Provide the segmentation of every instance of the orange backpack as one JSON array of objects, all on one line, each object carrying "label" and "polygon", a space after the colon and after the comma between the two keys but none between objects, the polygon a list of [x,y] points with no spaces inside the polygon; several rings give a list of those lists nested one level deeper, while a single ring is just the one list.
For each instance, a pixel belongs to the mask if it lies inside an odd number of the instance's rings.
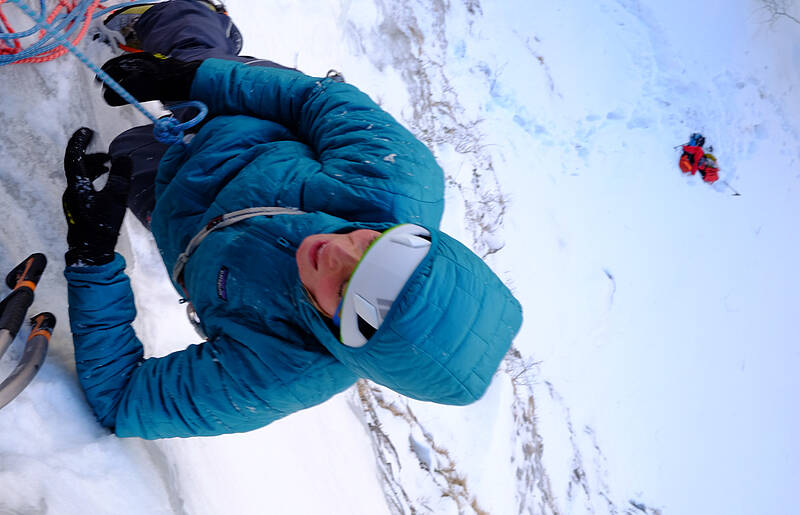
[{"label": "orange backpack", "polygon": [[692,163],[691,165],[690,157],[688,153],[684,153],[681,157],[679,163],[680,169],[685,173],[691,172],[692,168]]}]

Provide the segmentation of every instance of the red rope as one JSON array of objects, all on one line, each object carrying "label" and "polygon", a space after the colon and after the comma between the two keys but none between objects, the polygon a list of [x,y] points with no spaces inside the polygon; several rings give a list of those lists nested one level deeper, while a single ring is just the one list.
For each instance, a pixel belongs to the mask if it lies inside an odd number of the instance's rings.
[{"label": "red rope", "polygon": [[[99,0],[94,0],[85,13],[81,28],[71,42],[73,45],[77,45],[87,32],[92,20],[92,16],[95,10],[102,7]],[[68,49],[62,46],[57,47],[34,57],[19,60],[14,63],[39,63],[49,61],[57,58],[68,52]],[[63,9],[68,13],[74,9],[77,0],[59,0],[58,4],[49,14],[46,21],[49,25]],[[19,41],[15,39],[12,46],[0,40],[0,54],[14,54],[19,53],[22,49]],[[15,33],[1,9],[0,9],[0,20],[3,24],[7,33]],[[46,37],[46,32],[42,29],[39,36],[40,40]],[[5,0],[0,0],[0,6],[7,1]],[[68,29],[73,25],[71,24],[66,28]]]},{"label": "red rope", "polygon": [[[17,53],[21,50],[21,46],[18,40],[13,40],[13,45],[10,45],[3,40],[0,40],[0,55],[4,55]],[[14,32],[2,10],[0,8],[0,22],[2,22],[6,33],[12,33]],[[0,0],[0,5],[1,5],[7,0]]]}]

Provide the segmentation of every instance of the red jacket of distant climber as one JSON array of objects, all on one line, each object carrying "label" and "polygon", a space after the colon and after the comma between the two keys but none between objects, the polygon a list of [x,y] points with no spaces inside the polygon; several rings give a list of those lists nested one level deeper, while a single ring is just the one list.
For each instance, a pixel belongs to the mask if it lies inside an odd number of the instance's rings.
[{"label": "red jacket of distant climber", "polygon": [[717,166],[715,157],[710,153],[705,155],[700,159],[698,168],[705,182],[712,183],[719,179],[718,172],[719,170]]},{"label": "red jacket of distant climber", "polygon": [[705,152],[701,146],[683,145],[683,154],[681,157],[679,162],[681,170],[685,173],[690,173],[693,175],[698,171],[701,159],[704,157]]}]

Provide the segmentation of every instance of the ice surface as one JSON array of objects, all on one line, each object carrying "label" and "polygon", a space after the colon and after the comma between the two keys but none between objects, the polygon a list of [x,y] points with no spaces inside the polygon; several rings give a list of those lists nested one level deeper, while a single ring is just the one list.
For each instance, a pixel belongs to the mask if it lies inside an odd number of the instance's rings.
[{"label": "ice surface", "polygon": [[[568,3],[384,0],[225,2],[245,37],[244,53],[269,58],[320,76],[335,67],[407,126],[434,151],[449,177],[444,228],[481,254],[522,300],[526,320],[514,348],[484,399],[459,409],[414,402],[364,383],[325,404],[246,435],[154,442],[115,438],[95,423],[77,382],[67,322],[63,260],[65,227],[61,211],[63,146],[74,129],[84,125],[98,130],[97,148],[104,148],[117,132],[143,121],[133,109],[105,107],[89,72],[69,55],[53,63],[0,67],[0,270],[7,270],[35,250],[51,259],[30,312],[53,311],[59,319],[48,359],[32,385],[0,413],[0,513],[384,513],[389,511],[523,513],[789,513],[800,476],[797,412],[800,254],[796,228],[800,207],[800,26],[785,18],[770,25],[758,1],[657,3],[625,0]],[[118,248],[127,257],[139,313],[135,326],[150,355],[161,355],[196,341],[148,233],[129,216]],[[703,131],[720,161],[724,183],[711,187],[678,171],[676,149],[693,131]],[[11,371],[22,350],[25,330],[0,362],[0,377]],[[101,43],[80,45],[97,64],[112,55]],[[13,23],[25,27],[17,12],[3,4]]]}]

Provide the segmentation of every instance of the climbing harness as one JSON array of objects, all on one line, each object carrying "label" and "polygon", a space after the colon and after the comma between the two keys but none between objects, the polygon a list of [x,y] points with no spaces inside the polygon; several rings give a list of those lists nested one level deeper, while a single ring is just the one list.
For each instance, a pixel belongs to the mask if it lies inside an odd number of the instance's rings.
[{"label": "climbing harness", "polygon": [[[92,20],[114,10],[146,2],[142,0],[124,3],[100,10],[100,0],[58,0],[58,5],[48,15],[44,0],[39,0],[39,14],[22,0],[0,0],[0,7],[10,1],[34,21],[34,27],[22,32],[14,32],[6,16],[0,11],[0,66],[10,64],[43,62],[57,58],[69,51],[96,74],[106,85],[153,122],[155,138],[162,143],[171,144],[183,140],[183,131],[200,123],[208,113],[207,107],[201,102],[193,101],[168,106],[171,111],[189,107],[197,109],[198,113],[191,119],[182,123],[173,116],[157,117],[144,108],[137,100],[111,77],[91,61],[76,46],[86,33]],[[20,40],[39,31],[39,40],[23,49]]]},{"label": "climbing harness", "polygon": [[[34,299],[34,291],[48,261],[43,254],[38,253],[30,256],[11,271],[6,278],[6,285],[13,290],[0,304],[0,358],[4,354],[14,339],[22,324],[26,313]],[[28,337],[23,354],[18,364],[8,377],[0,383],[0,409],[12,401],[32,380],[44,361],[47,351],[49,340],[56,323],[53,313],[43,312],[30,319],[33,327]]]}]

